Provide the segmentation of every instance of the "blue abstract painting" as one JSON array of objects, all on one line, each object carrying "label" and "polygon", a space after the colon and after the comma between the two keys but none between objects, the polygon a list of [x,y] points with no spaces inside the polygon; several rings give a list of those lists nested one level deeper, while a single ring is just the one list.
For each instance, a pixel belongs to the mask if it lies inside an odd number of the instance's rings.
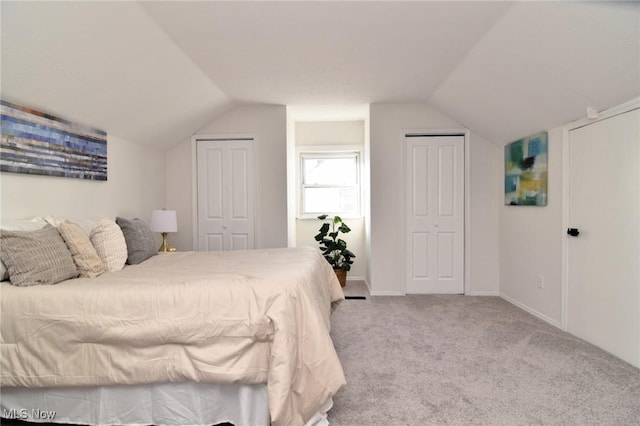
[{"label": "blue abstract painting", "polygon": [[1,112],[0,127],[1,131],[0,144],[0,171],[75,178],[103,181],[107,181],[107,136],[105,132],[84,126],[26,107],[16,105],[2,100],[0,102]]},{"label": "blue abstract painting", "polygon": [[541,132],[510,143],[505,146],[505,205],[528,205],[543,206],[547,205],[548,167],[548,132]]}]

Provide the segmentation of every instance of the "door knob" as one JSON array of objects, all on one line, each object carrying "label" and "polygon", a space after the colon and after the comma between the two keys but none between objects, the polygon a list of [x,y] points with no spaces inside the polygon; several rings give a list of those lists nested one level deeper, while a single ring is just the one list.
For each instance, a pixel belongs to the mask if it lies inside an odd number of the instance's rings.
[{"label": "door knob", "polygon": [[579,231],[577,228],[568,228],[567,230],[567,234],[571,236],[576,237],[578,236],[580,232]]}]

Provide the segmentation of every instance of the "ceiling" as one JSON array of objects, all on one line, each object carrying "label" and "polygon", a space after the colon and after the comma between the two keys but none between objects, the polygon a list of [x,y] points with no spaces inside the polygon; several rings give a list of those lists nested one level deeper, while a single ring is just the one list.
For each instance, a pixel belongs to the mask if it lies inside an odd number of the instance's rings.
[{"label": "ceiling", "polygon": [[496,144],[500,144],[586,116],[586,107],[602,110],[640,96],[640,2],[514,2],[475,1],[273,2],[230,1],[90,2],[2,2],[2,97],[96,127],[123,139],[164,148],[179,143],[219,115],[240,104],[257,103],[305,106],[318,105],[352,106],[378,102],[425,102]]}]

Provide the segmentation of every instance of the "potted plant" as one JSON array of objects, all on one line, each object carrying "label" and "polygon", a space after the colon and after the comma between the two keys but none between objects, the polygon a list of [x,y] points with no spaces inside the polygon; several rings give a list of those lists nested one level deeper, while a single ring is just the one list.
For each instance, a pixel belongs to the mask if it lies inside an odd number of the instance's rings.
[{"label": "potted plant", "polygon": [[331,218],[324,213],[317,218],[324,221],[328,219],[328,222],[324,222],[315,238],[320,244],[320,249],[325,259],[327,260],[334,270],[342,287],[346,286],[346,278],[347,272],[351,269],[352,259],[356,257],[351,251],[347,249],[347,243],[338,237],[341,233],[346,234],[352,230],[342,220],[338,215]]}]

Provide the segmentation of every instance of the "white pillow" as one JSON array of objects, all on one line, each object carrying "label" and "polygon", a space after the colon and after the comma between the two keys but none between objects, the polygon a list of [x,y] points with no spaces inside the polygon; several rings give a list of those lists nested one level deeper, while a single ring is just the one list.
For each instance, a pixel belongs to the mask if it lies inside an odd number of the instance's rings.
[{"label": "white pillow", "polygon": [[93,230],[101,219],[92,219],[83,218],[79,219],[74,219],[73,222],[79,225],[87,234],[88,235],[90,235]]},{"label": "white pillow", "polygon": [[57,228],[59,228],[60,224],[64,222],[65,220],[66,219],[62,219],[51,216],[48,216],[42,219],[49,224]]},{"label": "white pillow", "polygon": [[98,254],[108,271],[118,271],[123,268],[127,259],[128,253],[125,239],[122,230],[114,220],[100,220],[97,225],[91,232],[90,239]]},{"label": "white pillow", "polygon": [[[0,229],[14,231],[32,231],[40,229],[44,227],[47,223],[43,218],[39,217],[35,217],[31,219],[9,221],[9,222],[0,225]],[[9,279],[8,271],[5,264],[0,260],[0,281],[4,281]]]},{"label": "white pillow", "polygon": [[57,217],[52,216],[48,216],[44,218],[34,218],[43,220],[56,228],[60,228],[60,225],[65,222],[72,222],[78,225],[90,236],[91,232],[97,225],[100,220],[108,220],[107,218],[93,219],[85,218],[75,219],[65,218],[65,219]]}]

